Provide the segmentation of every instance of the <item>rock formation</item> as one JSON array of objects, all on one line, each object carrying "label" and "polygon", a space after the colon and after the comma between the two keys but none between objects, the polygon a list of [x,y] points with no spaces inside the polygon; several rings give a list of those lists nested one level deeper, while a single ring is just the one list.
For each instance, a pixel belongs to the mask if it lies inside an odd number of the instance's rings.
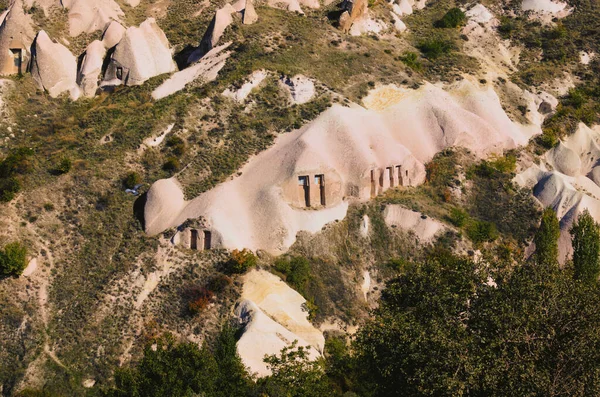
[{"label": "rock formation", "polygon": [[256,12],[253,4],[253,0],[239,0],[233,4],[233,8],[239,13],[241,14],[243,24],[252,24],[258,21],[258,16]]},{"label": "rock formation", "polygon": [[225,51],[231,43],[226,44],[216,47],[210,51],[195,64],[181,71],[175,73],[167,80],[152,92],[152,97],[156,100],[169,96],[185,88],[185,86],[200,79],[202,83],[206,83],[216,79],[219,71],[221,70],[230,54],[230,51]]},{"label": "rock formation", "polygon": [[233,15],[238,11],[230,4],[226,4],[225,6],[217,10],[202,39],[199,45],[190,55],[187,60],[188,64],[192,64],[196,62],[216,46],[226,29],[233,21]]},{"label": "rock formation", "polygon": [[278,277],[263,270],[253,270],[243,277],[244,286],[240,302],[234,311],[244,326],[244,331],[237,344],[237,350],[245,365],[249,368],[250,372],[262,376],[269,376],[271,372],[263,361],[264,355],[279,354],[282,348],[290,346],[292,342],[297,341],[298,346],[308,347],[309,357],[313,359],[318,358],[324,347],[324,335],[308,321],[308,312],[303,309],[306,300]]},{"label": "rock formation", "polygon": [[368,2],[367,0],[345,0],[342,5],[343,11],[340,17],[339,22],[339,27],[343,32],[348,33],[352,25],[356,20],[365,16],[367,12]]},{"label": "rock formation", "polygon": [[61,0],[63,6],[69,10],[68,16],[69,20],[69,34],[74,37],[82,33],[92,33],[98,30],[104,30],[111,21],[120,19],[124,14],[118,4],[113,0]]},{"label": "rock formation", "polygon": [[301,104],[305,103],[309,101],[314,97],[315,93],[315,89],[313,81],[304,76],[300,75],[297,75],[291,78],[284,75],[280,80],[280,86],[282,86],[284,90],[288,92],[292,104]]},{"label": "rock formation", "polygon": [[4,12],[0,18],[0,75],[7,75],[23,73],[26,71],[27,65],[30,59],[30,48],[35,36],[33,28],[33,23],[30,16],[24,13],[23,4],[22,0],[14,0],[8,9]]},{"label": "rock formation", "polygon": [[77,74],[77,61],[75,57],[66,47],[59,43],[53,42],[43,29],[38,34],[32,47],[31,73],[40,88],[47,90],[51,97],[56,97],[64,92],[68,92],[73,100],[79,98],[79,89],[76,82]]},{"label": "rock formation", "polygon": [[[159,181],[149,190],[145,214],[145,232],[154,235],[191,219],[202,218],[210,230],[220,233],[225,248],[263,249],[275,253],[285,250],[293,243],[299,231],[318,232],[325,224],[345,217],[350,200],[368,200],[394,186],[422,184],[425,177],[424,164],[440,151],[453,145],[466,147],[481,157],[525,144],[532,135],[540,131],[539,126],[522,126],[511,121],[505,113],[498,97],[490,86],[480,87],[477,82],[464,80],[447,87],[426,84],[418,90],[406,90],[390,87],[381,88],[364,99],[368,109],[355,105],[348,107],[335,105],[301,129],[278,137],[274,145],[250,160],[241,170],[241,176],[226,182],[188,202],[183,200],[183,194],[177,186]],[[176,201],[170,198],[174,194],[179,197]]]},{"label": "rock formation", "polygon": [[83,55],[79,72],[78,71],[77,82],[80,87],[82,94],[87,97],[93,97],[97,91],[101,72],[106,51],[103,42],[95,40],[87,47],[85,52]]},{"label": "rock formation", "polygon": [[177,70],[173,60],[169,43],[164,33],[153,18],[149,18],[138,27],[131,27],[127,29],[121,41],[117,44],[109,62],[102,85],[140,85],[150,78],[166,73],[171,73]]},{"label": "rock formation", "polygon": [[106,49],[110,49],[116,46],[121,40],[124,35],[126,30],[120,23],[116,21],[112,21],[107,27],[103,33],[102,41]]},{"label": "rock formation", "polygon": [[518,175],[514,180],[521,186],[533,189],[534,195],[544,207],[550,206],[555,210],[560,221],[561,233],[559,240],[559,250],[561,263],[565,261],[572,252],[571,241],[569,230],[572,224],[584,209],[588,209],[590,213],[596,220],[600,222],[600,168],[597,164],[600,157],[600,127],[589,128],[584,124],[580,124],[575,134],[570,136],[545,154],[540,164],[533,164],[527,169]]}]

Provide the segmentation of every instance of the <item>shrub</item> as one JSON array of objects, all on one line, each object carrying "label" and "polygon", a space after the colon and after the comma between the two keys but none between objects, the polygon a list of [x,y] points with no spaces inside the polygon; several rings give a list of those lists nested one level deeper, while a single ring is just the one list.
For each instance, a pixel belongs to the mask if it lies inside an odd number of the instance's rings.
[{"label": "shrub", "polygon": [[30,148],[18,148],[11,151],[7,157],[0,163],[0,178],[7,178],[19,174],[23,175],[31,172],[33,168],[30,158],[33,152]]},{"label": "shrub", "polygon": [[171,136],[167,141],[165,146],[170,147],[174,155],[178,157],[183,155],[185,152],[185,144],[184,140],[179,137],[175,136]]},{"label": "shrub", "polygon": [[306,258],[299,256],[288,258],[278,258],[275,264],[275,269],[279,272],[284,274],[287,282],[298,290],[303,290],[310,277],[310,266],[309,262]]},{"label": "shrub", "polygon": [[18,242],[14,242],[6,245],[3,250],[0,250],[0,277],[6,277],[13,276],[17,277],[20,276],[27,265],[26,256],[27,258],[27,251],[25,246]]},{"label": "shrub", "polygon": [[62,175],[67,173],[71,170],[72,166],[72,162],[69,158],[63,157],[59,162],[53,170],[52,170],[54,174],[58,175]]},{"label": "shrub", "polygon": [[217,293],[224,291],[228,286],[232,284],[232,279],[228,276],[224,274],[220,273],[219,273],[210,280],[208,284],[208,288],[213,291]]},{"label": "shrub", "polygon": [[21,189],[21,184],[19,180],[15,177],[6,178],[0,179],[0,202],[8,202],[12,201],[16,193],[18,193]]},{"label": "shrub", "polygon": [[243,273],[252,268],[256,266],[257,262],[257,257],[250,250],[244,249],[240,251],[236,249],[232,251],[229,259],[226,263],[226,269],[228,273],[235,274],[239,274]]},{"label": "shrub", "polygon": [[473,243],[478,244],[494,241],[498,236],[498,232],[495,225],[491,222],[481,221],[474,221],[467,226],[467,234]]},{"label": "shrub", "polygon": [[448,219],[454,226],[459,227],[463,227],[466,223],[469,217],[467,213],[463,210],[459,208],[452,208],[449,215]]},{"label": "shrub", "polygon": [[430,39],[422,42],[417,45],[417,47],[427,59],[436,59],[443,55],[450,53],[453,50],[454,46],[451,42],[441,39]]},{"label": "shrub", "polygon": [[180,163],[178,159],[174,157],[171,157],[167,159],[167,160],[163,165],[163,170],[171,172],[175,172],[179,170],[180,168]]},{"label": "shrub", "polygon": [[198,314],[202,312],[207,308],[214,296],[214,293],[206,287],[193,287],[188,290],[187,294],[189,299],[188,304],[188,309],[190,314],[194,315]]},{"label": "shrub", "polygon": [[419,60],[419,57],[417,53],[413,52],[405,52],[404,55],[399,58],[405,65],[412,69],[416,71],[422,70],[422,66]]},{"label": "shrub", "polygon": [[434,23],[434,26],[438,28],[456,28],[463,25],[466,20],[466,16],[464,12],[456,7],[451,9],[439,20]]},{"label": "shrub", "polygon": [[126,176],[123,181],[123,185],[128,189],[132,189],[141,182],[141,177],[138,173],[134,172],[129,172]]}]

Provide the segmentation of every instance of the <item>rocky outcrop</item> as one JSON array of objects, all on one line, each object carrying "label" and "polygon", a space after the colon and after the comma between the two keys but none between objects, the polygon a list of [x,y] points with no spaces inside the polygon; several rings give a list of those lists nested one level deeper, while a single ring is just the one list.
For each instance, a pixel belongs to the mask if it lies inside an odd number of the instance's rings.
[{"label": "rocky outcrop", "polygon": [[367,201],[395,186],[415,186],[423,182],[426,176],[424,164],[432,159],[436,153],[453,146],[465,147],[481,158],[526,144],[531,136],[541,131],[538,125],[519,125],[508,118],[496,93],[491,86],[481,86],[477,80],[465,80],[446,86],[425,84],[416,91],[393,86],[378,87],[362,100],[366,108],[351,104],[347,107],[336,104],[299,130],[280,135],[272,146],[249,160],[238,176],[221,184],[190,201],[162,199],[172,195],[184,197],[179,188],[171,183],[156,183],[148,193],[148,200],[145,209],[146,233],[153,235],[183,224],[187,219],[202,219],[207,227],[220,233],[224,249],[261,249],[276,254],[286,251],[294,242],[299,231],[318,232],[327,224],[345,218],[350,202]]},{"label": "rocky outcrop", "polygon": [[203,37],[200,42],[199,46],[191,52],[187,59],[187,64],[192,64],[196,62],[216,46],[226,30],[233,22],[236,15],[241,17],[242,23],[247,24],[255,23],[258,19],[252,0],[239,0],[232,4],[227,4],[223,7],[217,10]]},{"label": "rocky outcrop", "polygon": [[308,321],[308,312],[302,308],[306,303],[305,299],[276,276],[263,270],[253,270],[243,277],[244,284],[241,299],[235,310],[237,317],[244,326],[244,331],[237,343],[237,350],[244,364],[257,376],[269,376],[271,372],[263,360],[265,355],[279,354],[282,348],[290,346],[296,340],[298,346],[306,347],[310,358],[315,360],[320,356],[324,346],[324,335]]},{"label": "rocky outcrop", "polygon": [[303,104],[310,101],[315,96],[315,89],[313,81],[302,75],[297,75],[292,78],[285,76],[280,79],[280,84],[283,89],[288,92],[290,100],[292,104]]},{"label": "rocky outcrop", "polygon": [[339,25],[340,29],[344,32],[349,32],[352,25],[356,20],[365,16],[367,12],[368,0],[356,0],[352,1],[348,0],[345,0],[342,4],[343,11],[340,17],[339,21]]},{"label": "rocky outcrop", "polygon": [[183,89],[188,85],[198,80],[202,83],[207,83],[216,79],[219,72],[225,64],[230,52],[225,50],[232,42],[216,47],[210,51],[195,64],[181,71],[175,73],[167,80],[152,92],[152,97],[156,100],[169,96]]},{"label": "rocky outcrop", "polygon": [[30,58],[30,48],[35,36],[33,28],[33,23],[30,16],[24,13],[23,3],[22,0],[15,0],[0,18],[0,75],[8,75],[24,73]]},{"label": "rocky outcrop", "polygon": [[103,42],[96,40],[89,44],[83,56],[77,79],[77,83],[79,84],[82,94],[87,97],[93,97],[98,89],[99,81],[104,59],[106,52]]},{"label": "rocky outcrop", "polygon": [[98,30],[104,30],[111,21],[119,19],[124,15],[119,5],[113,0],[62,0],[63,6],[69,10],[68,16],[69,20],[69,34],[73,37],[80,35],[82,33],[92,33]]},{"label": "rocky outcrop", "polygon": [[199,45],[190,55],[187,60],[188,64],[192,64],[196,62],[216,46],[226,29],[233,21],[233,15],[238,11],[230,4],[226,4],[225,6],[217,10]]},{"label": "rocky outcrop", "polygon": [[120,23],[116,21],[112,21],[107,27],[104,32],[102,37],[102,41],[106,49],[109,49],[114,47],[120,42],[124,35],[126,30]]},{"label": "rocky outcrop", "polygon": [[139,85],[151,78],[159,75],[176,71],[169,43],[164,33],[153,18],[149,18],[138,27],[131,27],[127,29],[121,41],[117,44],[109,62],[105,75],[103,85]]},{"label": "rocky outcrop", "polygon": [[232,5],[235,11],[240,13],[242,18],[242,24],[252,24],[258,21],[258,16],[256,12],[253,4],[253,0],[239,0]]},{"label": "rocky outcrop", "polygon": [[46,32],[42,30],[38,34],[32,47],[31,73],[40,88],[46,90],[51,97],[58,97],[61,93],[68,92],[72,99],[77,99],[80,93],[76,82],[77,72],[77,61],[75,57],[66,47],[61,44],[53,42],[49,37]]}]

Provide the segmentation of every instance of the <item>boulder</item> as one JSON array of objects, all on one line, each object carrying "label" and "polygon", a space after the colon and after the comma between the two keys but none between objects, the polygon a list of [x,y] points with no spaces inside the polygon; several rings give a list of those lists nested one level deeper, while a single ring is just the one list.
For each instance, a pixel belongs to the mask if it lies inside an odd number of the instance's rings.
[{"label": "boulder", "polygon": [[104,30],[111,21],[119,19],[124,15],[119,5],[113,0],[62,0],[63,6],[69,10],[68,16],[69,22],[69,34],[73,37],[80,35],[82,33],[92,33],[98,30]]},{"label": "boulder", "polygon": [[96,40],[89,44],[83,56],[79,72],[78,71],[77,82],[80,87],[82,94],[87,97],[93,97],[97,91],[104,58],[106,54],[106,50],[102,41]]},{"label": "boulder", "polygon": [[109,62],[102,85],[139,85],[151,78],[159,75],[176,71],[176,66],[173,60],[169,43],[164,33],[153,18],[149,18],[138,27],[131,27],[127,29],[121,41],[117,44]]},{"label": "boulder", "polygon": [[344,12],[340,15],[339,24],[340,29],[344,32],[349,32],[351,27],[355,20],[366,16],[367,12],[368,0],[356,0],[352,1],[348,0],[345,0],[342,6],[344,8]]},{"label": "boulder", "polygon": [[255,23],[258,19],[258,15],[256,13],[252,0],[238,0],[237,2],[232,4],[232,5],[236,12],[240,13],[242,18],[242,24],[251,24]]},{"label": "boulder", "polygon": [[290,99],[293,104],[303,104],[310,101],[314,97],[315,93],[315,89],[313,81],[302,75],[297,75],[291,78],[283,76],[280,80],[280,84],[284,90],[286,90],[289,94]]},{"label": "boulder", "polygon": [[[233,22],[233,15],[238,12],[234,6],[230,4],[226,4],[225,6],[217,10],[199,45],[189,56],[187,60],[188,65],[196,62],[215,47],[228,26]],[[235,4],[239,6],[239,2]]]},{"label": "boulder", "polygon": [[15,0],[0,18],[0,75],[8,75],[24,73],[30,58],[30,50],[35,34],[33,27],[33,23],[30,16],[24,13],[23,3],[22,0]]},{"label": "boulder", "polygon": [[49,37],[46,32],[42,30],[38,34],[32,47],[31,73],[40,88],[47,90],[51,97],[56,97],[64,92],[68,92],[73,100],[79,98],[79,89],[76,82],[77,74],[77,61],[74,55],[62,44],[53,42]]},{"label": "boulder", "polygon": [[106,49],[114,48],[121,40],[126,30],[120,23],[116,21],[112,21],[107,27],[104,32],[102,37],[102,41]]}]

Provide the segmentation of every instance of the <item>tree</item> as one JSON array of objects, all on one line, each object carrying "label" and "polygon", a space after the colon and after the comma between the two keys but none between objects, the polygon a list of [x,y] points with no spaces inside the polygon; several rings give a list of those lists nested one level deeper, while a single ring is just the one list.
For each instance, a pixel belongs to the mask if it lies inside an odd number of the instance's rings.
[{"label": "tree", "polygon": [[16,277],[20,276],[27,265],[27,248],[17,241],[6,245],[3,250],[0,250],[0,277],[7,277],[12,276]]},{"label": "tree", "polygon": [[422,264],[407,266],[403,275],[390,281],[383,292],[373,320],[368,322],[359,332],[353,345],[359,376],[360,395],[371,396],[437,395],[460,395],[466,392],[469,373],[468,347],[472,338],[466,325],[469,316],[470,303],[476,295],[476,289],[484,282],[483,273],[476,272],[476,265],[468,259],[455,257],[444,251],[436,251]]},{"label": "tree", "polygon": [[330,395],[332,390],[329,385],[324,369],[324,364],[322,360],[313,360],[310,358],[309,349],[303,346],[297,346],[297,341],[294,341],[290,346],[283,348],[280,355],[275,355],[267,356],[264,360],[272,371],[272,375],[263,379],[260,384],[268,397],[319,397]]},{"label": "tree", "polygon": [[191,397],[202,396],[206,397],[253,396],[255,387],[237,354],[235,334],[237,330],[226,323],[210,349],[207,342],[200,347],[195,343],[185,342],[178,343],[171,334],[166,334],[148,344],[144,350],[144,355],[138,364],[132,367],[118,368],[115,372],[115,386],[103,392],[106,397],[128,397],[132,396],[157,397]]},{"label": "tree", "polygon": [[572,236],[574,275],[576,279],[586,282],[596,282],[600,273],[600,228],[586,208],[578,218],[571,228],[570,232]]},{"label": "tree", "polygon": [[556,266],[558,262],[558,239],[560,235],[560,226],[555,211],[551,208],[546,208],[543,212],[540,226],[534,238],[536,249],[535,256],[537,264],[547,268],[551,268]]}]

